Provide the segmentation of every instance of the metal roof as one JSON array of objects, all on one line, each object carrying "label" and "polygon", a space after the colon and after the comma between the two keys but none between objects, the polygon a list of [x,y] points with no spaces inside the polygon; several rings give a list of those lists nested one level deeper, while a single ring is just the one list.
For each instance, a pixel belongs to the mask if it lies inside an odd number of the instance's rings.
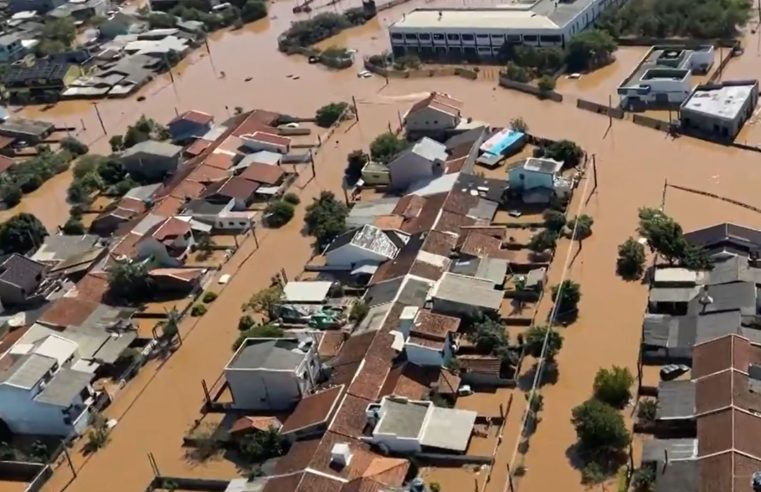
[{"label": "metal roof", "polygon": [[694,381],[686,380],[681,381],[663,381],[659,384],[658,393],[658,400],[657,419],[662,420],[690,418],[695,416],[695,401],[696,385]]},{"label": "metal roof", "polygon": [[323,302],[328,297],[328,293],[334,282],[329,281],[289,281],[283,289],[283,300],[290,303],[309,302]]},{"label": "metal roof", "polygon": [[57,362],[54,358],[32,353],[23,355],[17,359],[11,367],[2,373],[0,373],[0,382],[10,385],[26,389],[30,389],[36,385],[44,375],[50,371],[56,366]]},{"label": "metal roof", "polygon": [[454,302],[461,304],[486,308],[495,310],[499,309],[503,299],[503,292],[494,289],[492,283],[487,280],[483,280],[447,272],[442,277],[433,289],[432,296],[436,299]]},{"label": "metal roof", "polygon": [[667,302],[688,302],[697,296],[701,289],[696,286],[694,287],[656,287],[650,290],[649,297],[649,301],[654,303]]},{"label": "metal roof", "polygon": [[91,381],[93,375],[89,373],[77,371],[66,368],[61,368],[47,384],[43,390],[35,397],[35,401],[60,406],[69,406],[73,401]]},{"label": "metal roof", "polygon": [[299,342],[295,339],[249,339],[241,346],[227,365],[227,369],[253,369],[272,370],[293,371],[300,365],[307,354],[298,350]]}]

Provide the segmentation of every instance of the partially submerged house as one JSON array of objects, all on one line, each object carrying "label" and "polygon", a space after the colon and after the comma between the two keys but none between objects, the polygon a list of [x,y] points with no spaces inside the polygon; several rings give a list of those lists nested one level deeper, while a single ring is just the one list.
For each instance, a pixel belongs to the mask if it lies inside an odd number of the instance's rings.
[{"label": "partially submerged house", "polygon": [[408,362],[421,366],[430,366],[441,367],[446,365],[452,358],[456,349],[455,336],[460,324],[460,318],[434,313],[427,309],[422,309],[415,306],[408,306],[401,312],[399,330],[395,335],[394,349],[405,353]]},{"label": "partially submerged house", "polygon": [[572,187],[570,180],[563,178],[561,174],[563,163],[552,159],[531,157],[524,160],[508,170],[508,181],[510,194],[526,203],[548,203],[555,198],[563,199],[569,195]]},{"label": "partially submerged house", "polygon": [[394,258],[406,242],[407,236],[393,231],[384,231],[374,226],[366,225],[360,228],[344,233],[333,240],[324,253],[327,265],[336,266],[354,267],[366,264],[378,264]]},{"label": "partially submerged house", "polygon": [[225,377],[232,394],[234,408],[244,410],[286,410],[292,408],[305,396],[313,392],[319,378],[320,364],[316,346],[311,339],[302,341],[294,338],[266,339],[251,338],[246,340],[238,349],[225,367]]},{"label": "partially submerged house", "polygon": [[443,132],[454,130],[460,123],[461,119],[462,102],[444,93],[431,92],[427,97],[417,102],[406,112],[402,118],[405,131],[409,134],[439,134]]},{"label": "partially submerged house", "polygon": [[120,155],[120,160],[126,171],[133,175],[141,176],[148,179],[157,179],[175,171],[180,162],[180,158],[182,153],[182,147],[168,143],[151,140],[146,140],[135,145],[124,151]]},{"label": "partially submerged house", "polygon": [[5,306],[19,306],[28,302],[37,292],[45,277],[47,266],[17,253],[11,255],[0,264],[0,305]]},{"label": "partially submerged house", "polygon": [[448,158],[445,146],[425,136],[409,149],[404,150],[388,163],[390,174],[390,187],[396,190],[404,190],[414,183],[439,176],[443,173],[444,165]]},{"label": "partially submerged house", "polygon": [[464,316],[473,317],[485,311],[497,312],[502,304],[504,292],[494,289],[493,281],[446,272],[441,277],[436,283],[431,292],[434,311],[455,316]]},{"label": "partially submerged house", "polygon": [[757,258],[761,249],[761,230],[731,223],[721,223],[716,225],[692,231],[685,233],[685,239],[691,244],[706,249],[714,261],[719,261],[737,256],[748,258]]},{"label": "partially submerged house", "polygon": [[211,129],[214,119],[213,115],[196,110],[189,110],[179,115],[169,122],[167,127],[171,136],[171,140],[176,143],[183,143],[203,136]]}]

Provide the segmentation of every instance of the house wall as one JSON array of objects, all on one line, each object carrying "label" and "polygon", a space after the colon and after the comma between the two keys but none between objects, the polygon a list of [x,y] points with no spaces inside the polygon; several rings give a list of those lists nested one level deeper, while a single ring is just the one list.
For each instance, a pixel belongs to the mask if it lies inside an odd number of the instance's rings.
[{"label": "house wall", "polygon": [[539,187],[553,189],[554,187],[553,175],[546,173],[541,173],[527,170],[522,167],[517,167],[510,170],[508,178],[509,182],[511,188],[527,190]]},{"label": "house wall", "polygon": [[390,187],[397,190],[406,190],[411,185],[420,180],[434,177],[434,172],[435,164],[420,156],[411,152],[405,152],[400,157],[389,163],[390,177]]},{"label": "house wall", "polygon": [[3,305],[11,305],[22,304],[26,299],[27,295],[31,293],[31,289],[29,292],[25,292],[22,288],[13,284],[0,280],[0,300]]},{"label": "house wall", "polygon": [[326,264],[330,266],[345,266],[349,267],[365,263],[379,263],[388,259],[386,257],[356,246],[352,244],[347,244],[326,253]]},{"label": "house wall", "polygon": [[413,438],[403,438],[390,434],[373,433],[373,442],[379,445],[386,445],[390,451],[400,453],[415,453],[421,451],[421,446],[417,439]]},{"label": "house wall", "polygon": [[432,366],[439,367],[445,364],[444,353],[430,348],[414,344],[407,343],[405,346],[405,352],[409,362],[422,366]]},{"label": "house wall", "polygon": [[691,76],[688,75],[685,79],[660,79],[656,78],[642,81],[651,87],[647,92],[643,91],[637,87],[627,88],[619,88],[618,92],[620,96],[621,103],[625,106],[629,105],[633,102],[638,102],[648,104],[656,103],[669,104],[677,104],[683,102],[689,95],[691,88]]},{"label": "house wall", "polygon": [[682,126],[685,130],[695,130],[705,133],[710,134],[722,139],[733,139],[739,132],[743,125],[752,115],[758,101],[758,84],[753,89],[749,98],[745,102],[736,117],[732,119],[727,119],[701,113],[688,109],[683,107],[680,111],[680,119]]},{"label": "house wall", "polygon": [[390,172],[371,172],[363,170],[361,176],[364,182],[368,185],[388,185],[390,182]]},{"label": "house wall", "polygon": [[294,372],[284,371],[270,371],[229,369],[224,372],[234,400],[233,406],[237,409],[256,410],[286,410],[292,408],[302,397],[302,384]]},{"label": "house wall", "polygon": [[244,146],[254,152],[265,150],[274,152],[282,154],[286,154],[290,151],[289,146],[284,145],[280,145],[272,143],[242,138]]},{"label": "house wall", "polygon": [[167,157],[140,152],[132,155],[121,158],[123,165],[128,172],[151,178],[161,177],[175,170],[178,165],[178,157]]},{"label": "house wall", "polygon": [[180,266],[182,263],[176,259],[169,255],[165,246],[153,238],[149,237],[144,239],[137,244],[137,259],[145,259],[151,257],[159,264],[166,267]]},{"label": "house wall", "polygon": [[409,132],[412,131],[441,131],[454,129],[459,123],[459,117],[450,115],[432,108],[426,107],[407,115],[405,119],[405,130]]},{"label": "house wall", "polygon": [[[64,407],[41,403],[33,400],[33,396],[40,392],[38,387],[30,391],[3,384],[0,388],[0,416],[13,433],[26,434],[36,434],[66,436],[70,434],[73,429],[72,423],[65,423]],[[78,395],[72,403],[84,407],[83,401]]]}]

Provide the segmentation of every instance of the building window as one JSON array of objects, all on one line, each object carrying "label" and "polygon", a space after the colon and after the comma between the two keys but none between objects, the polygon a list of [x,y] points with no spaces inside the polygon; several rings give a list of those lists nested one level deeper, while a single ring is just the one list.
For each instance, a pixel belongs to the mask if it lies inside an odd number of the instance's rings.
[{"label": "building window", "polygon": [[392,39],[399,40],[403,39],[403,35],[400,33],[392,33],[391,36]]},{"label": "building window", "polygon": [[541,42],[546,43],[559,43],[563,40],[562,39],[560,35],[544,35],[540,37]]},{"label": "building window", "polygon": [[512,35],[507,35],[507,41],[511,43],[520,43],[521,41],[521,35],[517,34],[510,34]]},{"label": "building window", "polygon": [[433,34],[433,39],[437,41],[441,41],[445,40],[445,38],[444,34]]},{"label": "building window", "polygon": [[480,40],[489,40],[489,35],[487,34],[478,34],[477,37]]},{"label": "building window", "polygon": [[535,35],[523,35],[523,40],[526,42],[536,42],[537,40],[537,36]]},{"label": "building window", "polygon": [[463,34],[462,36],[462,40],[465,41],[472,41],[474,40],[474,36],[471,34]]},{"label": "building window", "polygon": [[418,35],[418,38],[421,40],[426,40],[426,41],[431,39],[431,35],[428,33],[422,33]]},{"label": "building window", "polygon": [[460,39],[460,38],[459,34],[447,34],[447,40],[450,41],[459,41]]},{"label": "building window", "polygon": [[417,40],[417,35],[413,33],[414,34],[408,33],[406,34],[405,35],[405,39],[408,40]]}]

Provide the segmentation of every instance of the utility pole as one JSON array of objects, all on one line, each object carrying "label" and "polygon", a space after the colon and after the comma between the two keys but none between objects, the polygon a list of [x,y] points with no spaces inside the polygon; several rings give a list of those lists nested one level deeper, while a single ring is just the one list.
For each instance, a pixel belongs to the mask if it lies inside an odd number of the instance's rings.
[{"label": "utility pole", "polygon": [[61,444],[63,451],[65,457],[70,468],[74,478],[77,478],[77,474],[76,470],[73,465],[72,461],[69,454],[65,440],[61,440]]},{"label": "utility pole", "polygon": [[311,167],[313,173],[313,177],[316,177],[316,171],[314,158],[312,150],[310,148],[309,152]]},{"label": "utility pole", "polygon": [[207,53],[209,57],[210,64],[215,75],[215,76],[219,77],[219,73],[218,73],[214,63],[213,61],[213,57],[208,42],[208,38],[205,38],[204,41]]},{"label": "utility pole", "polygon": [[358,122],[359,120],[358,106],[357,104],[356,97],[354,96],[352,96],[352,100],[354,111],[355,116],[357,120]]},{"label": "utility pole", "polygon": [[252,220],[250,225],[252,233],[253,239],[254,239],[257,250],[259,249],[259,243],[258,238],[256,234],[256,229]]},{"label": "utility pole", "polygon": [[108,134],[103,120],[99,111],[98,104],[97,102],[92,102],[92,104],[94,108],[98,119],[104,134],[104,136]]},{"label": "utility pole", "polygon": [[609,101],[608,106],[609,112],[608,110],[609,122],[609,128],[611,128],[613,123],[611,122],[613,121],[612,118],[612,96],[609,95]]}]

